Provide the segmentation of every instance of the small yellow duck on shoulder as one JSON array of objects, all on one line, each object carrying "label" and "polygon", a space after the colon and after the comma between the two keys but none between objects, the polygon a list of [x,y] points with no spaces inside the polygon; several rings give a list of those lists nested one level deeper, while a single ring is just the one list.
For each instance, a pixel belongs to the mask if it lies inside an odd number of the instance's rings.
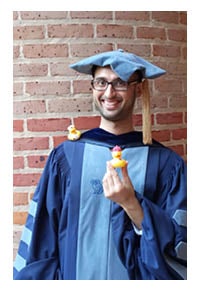
[{"label": "small yellow duck on shoulder", "polygon": [[70,125],[68,128],[69,133],[68,134],[68,140],[74,141],[79,139],[81,135],[81,132],[80,131],[76,129],[74,125]]},{"label": "small yellow duck on shoulder", "polygon": [[112,150],[112,155],[113,159],[110,161],[113,167],[116,168],[120,168],[124,167],[127,163],[127,161],[123,159],[122,158],[122,151],[120,147],[116,145]]}]

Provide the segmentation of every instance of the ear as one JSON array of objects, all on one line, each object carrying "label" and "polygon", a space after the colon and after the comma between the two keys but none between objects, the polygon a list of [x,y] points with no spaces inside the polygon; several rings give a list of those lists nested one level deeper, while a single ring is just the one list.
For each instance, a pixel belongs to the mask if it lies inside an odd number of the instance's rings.
[{"label": "ear", "polygon": [[142,83],[138,83],[136,86],[136,97],[140,97],[142,94]]}]

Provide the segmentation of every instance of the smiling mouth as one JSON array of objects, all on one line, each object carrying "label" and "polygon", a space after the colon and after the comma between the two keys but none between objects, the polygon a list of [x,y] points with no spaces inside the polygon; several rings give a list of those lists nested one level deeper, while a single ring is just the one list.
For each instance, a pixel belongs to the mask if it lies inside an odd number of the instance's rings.
[{"label": "smiling mouth", "polygon": [[117,100],[113,100],[101,99],[102,104],[105,109],[108,110],[114,110],[118,109],[121,103],[121,101]]}]

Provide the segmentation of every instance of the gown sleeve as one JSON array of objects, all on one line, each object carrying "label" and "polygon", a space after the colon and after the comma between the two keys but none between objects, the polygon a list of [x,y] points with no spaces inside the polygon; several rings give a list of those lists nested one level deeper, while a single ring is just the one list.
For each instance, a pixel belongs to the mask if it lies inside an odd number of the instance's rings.
[{"label": "gown sleeve", "polygon": [[52,151],[49,157],[31,202],[28,216],[22,235],[18,251],[14,265],[14,279],[17,280],[19,279],[24,280],[59,279],[60,275],[58,253],[58,246],[57,241],[59,217],[61,211],[63,198],[65,192],[66,172],[62,171],[62,169],[68,170],[66,165],[62,168],[64,157],[62,153],[62,148],[61,147]]},{"label": "gown sleeve", "polygon": [[113,211],[113,229],[115,243],[122,261],[128,270],[130,278],[137,279],[156,279],[160,280],[181,279],[186,279],[186,245],[187,240],[186,215],[186,167],[182,159],[178,157],[172,167],[166,167],[162,174],[158,174],[156,186],[157,186],[153,199],[149,199],[147,194],[141,195],[136,192],[136,196],[140,202],[144,212],[144,218],[142,224],[142,236],[136,234],[130,223],[130,221],[124,211],[115,204]]}]

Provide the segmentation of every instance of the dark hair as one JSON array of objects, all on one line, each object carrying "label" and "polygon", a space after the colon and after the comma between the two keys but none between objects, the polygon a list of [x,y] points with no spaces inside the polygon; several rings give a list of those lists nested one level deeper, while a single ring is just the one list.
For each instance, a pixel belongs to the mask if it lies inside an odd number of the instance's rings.
[{"label": "dark hair", "polygon": [[92,68],[91,72],[92,70],[92,75],[94,79],[95,72],[97,67],[97,66],[98,65],[93,65]]},{"label": "dark hair", "polygon": [[136,69],[135,74],[137,74],[138,78],[138,82],[142,82],[143,76],[142,71],[141,70],[137,70]]},{"label": "dark hair", "polygon": [[[142,82],[143,76],[143,75],[141,70],[137,70],[133,73],[137,74],[138,78],[138,82]],[[93,65],[91,70],[93,78],[94,78],[95,73],[96,69],[98,66],[97,65]]]}]

